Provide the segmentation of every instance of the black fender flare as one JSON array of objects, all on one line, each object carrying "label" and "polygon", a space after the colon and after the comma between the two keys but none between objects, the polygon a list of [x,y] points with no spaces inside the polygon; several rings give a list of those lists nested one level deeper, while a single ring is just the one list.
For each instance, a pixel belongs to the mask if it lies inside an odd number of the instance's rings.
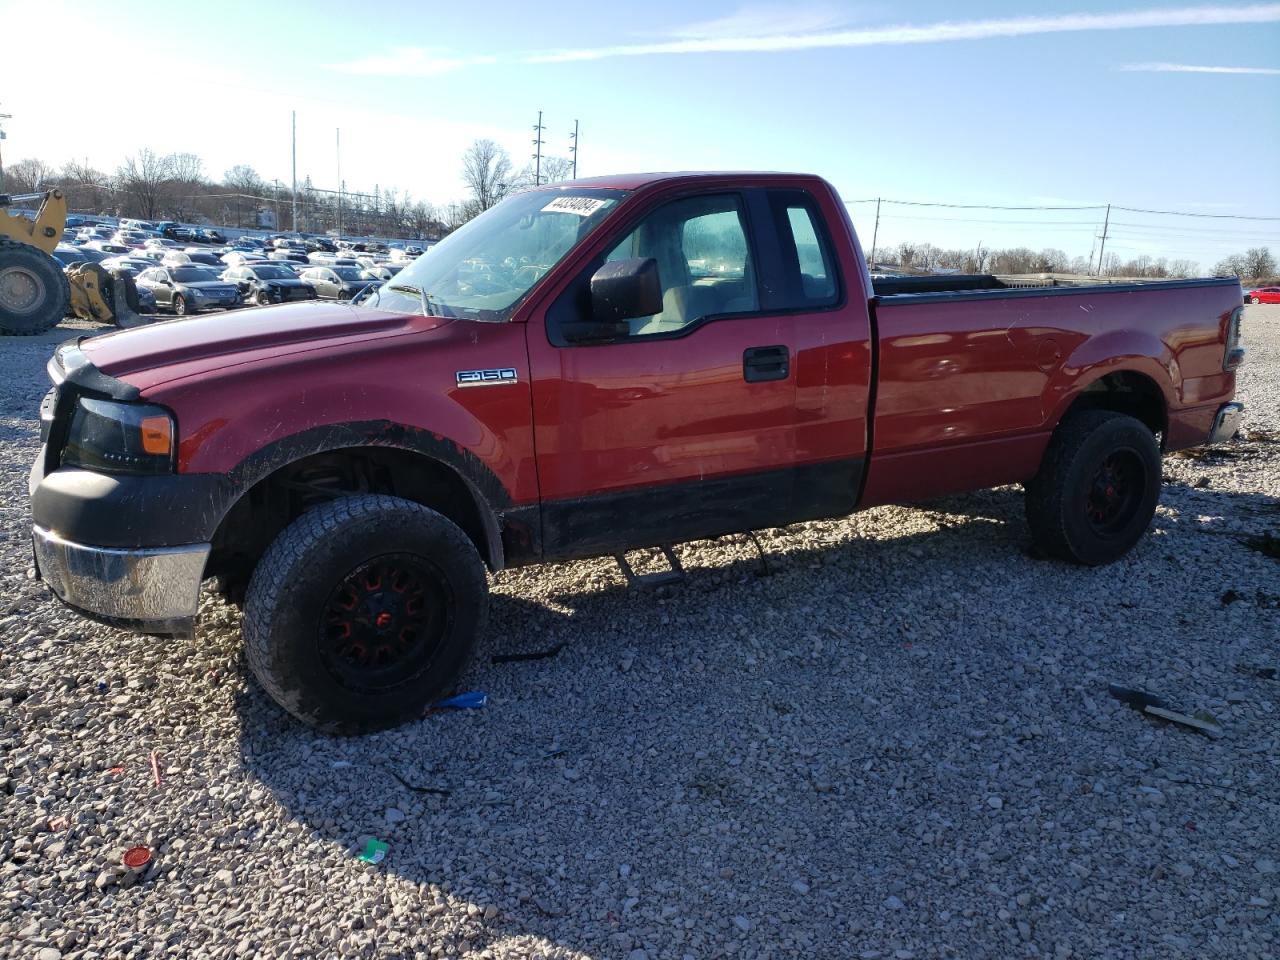
[{"label": "black fender flare", "polygon": [[218,527],[238,501],[257,484],[283,467],[313,455],[346,449],[377,447],[404,450],[420,454],[450,469],[461,481],[474,502],[481,520],[485,542],[485,561],[493,571],[504,569],[503,520],[505,513],[515,507],[510,494],[496,475],[475,455],[443,435],[386,420],[372,420],[318,426],[275,440],[241,460],[226,476],[236,494],[225,506],[218,521]]}]

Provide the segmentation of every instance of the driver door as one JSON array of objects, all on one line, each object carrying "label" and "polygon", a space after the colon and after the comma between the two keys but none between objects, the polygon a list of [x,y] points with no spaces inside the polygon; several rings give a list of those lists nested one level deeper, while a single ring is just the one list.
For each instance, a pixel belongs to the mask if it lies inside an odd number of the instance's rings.
[{"label": "driver door", "polygon": [[[542,315],[534,314],[527,326],[533,388],[535,441],[542,502],[544,559],[582,556],[775,525],[792,512],[795,489],[796,401],[794,319],[790,312],[763,308],[757,247],[745,197],[734,192],[673,199],[653,210],[610,243],[610,252],[589,265]],[[565,339],[564,324],[585,319],[590,310],[590,277],[605,261],[652,257],[657,263],[664,307],[660,313],[627,321],[628,333],[607,342],[575,343]]]}]

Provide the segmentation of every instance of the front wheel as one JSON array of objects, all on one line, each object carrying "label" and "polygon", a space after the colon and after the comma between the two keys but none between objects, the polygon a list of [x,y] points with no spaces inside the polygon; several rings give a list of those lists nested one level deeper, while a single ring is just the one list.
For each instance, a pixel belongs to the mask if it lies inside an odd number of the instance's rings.
[{"label": "front wheel", "polygon": [[1256,296],[1250,297],[1250,303],[1255,305],[1260,303],[1260,298]]},{"label": "front wheel", "polygon": [[172,305],[174,312],[177,316],[185,316],[188,312],[187,304],[185,298],[181,295],[175,295],[172,300]]},{"label": "front wheel", "polygon": [[361,733],[394,726],[417,717],[446,690],[462,669],[487,616],[487,580],[481,559],[467,535],[446,517],[420,504],[391,496],[367,495],[333,500],[302,515],[279,535],[257,564],[243,606],[247,663],[265,690],[283,708],[308,725],[333,733]]},{"label": "front wheel", "polygon": [[271,301],[269,296],[266,291],[258,291],[254,296],[254,303],[260,306],[265,306],[270,305]]},{"label": "front wheel", "polygon": [[1067,417],[1056,431],[1036,476],[1026,484],[1026,513],[1034,542],[1049,555],[1090,567],[1110,563],[1127,553],[1145,533],[1153,517],[1161,487],[1161,458],[1152,430],[1131,416],[1104,410],[1087,410]]}]

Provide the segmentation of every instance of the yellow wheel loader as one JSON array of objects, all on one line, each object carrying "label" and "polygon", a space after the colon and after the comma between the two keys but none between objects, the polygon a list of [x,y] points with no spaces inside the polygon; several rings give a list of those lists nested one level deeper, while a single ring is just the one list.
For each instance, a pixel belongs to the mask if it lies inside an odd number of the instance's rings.
[{"label": "yellow wheel loader", "polygon": [[[34,335],[54,328],[69,312],[78,317],[125,327],[147,323],[149,319],[138,314],[137,288],[128,273],[103,269],[98,263],[74,262],[65,269],[51,254],[61,239],[66,219],[66,199],[59,189],[41,193],[9,196],[0,194],[0,335]],[[43,200],[34,219],[5,212],[5,206],[37,199]]]}]

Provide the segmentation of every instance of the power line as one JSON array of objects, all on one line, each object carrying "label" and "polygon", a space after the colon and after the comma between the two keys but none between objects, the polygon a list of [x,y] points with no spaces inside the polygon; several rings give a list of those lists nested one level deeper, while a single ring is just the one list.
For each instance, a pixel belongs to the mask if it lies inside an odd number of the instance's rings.
[{"label": "power line", "polygon": [[[950,203],[913,201],[881,199],[884,204],[962,209],[1013,210],[1017,211],[1038,210],[1059,211],[1100,210],[1104,209],[1105,205],[1048,206],[1042,205],[1022,205],[1018,206]],[[845,201],[849,203],[870,202],[872,201]]]},{"label": "power line", "polygon": [[1280,221],[1280,216],[1257,216],[1226,214],[1195,213],[1191,212],[1158,210],[1125,207],[1116,205],[1115,209],[1131,212],[1175,216],[1221,219],[1250,220],[1259,221]]},{"label": "power line", "polygon": [[843,201],[847,204],[878,202],[897,205],[957,209],[1032,211],[1071,211],[1112,209],[1144,214],[1220,219],[1260,221],[1280,221],[1280,216],[1259,216],[1228,214],[1214,214],[1138,208],[1107,204],[1063,206],[1037,205],[1006,205],[968,204],[880,199],[873,199]]}]

